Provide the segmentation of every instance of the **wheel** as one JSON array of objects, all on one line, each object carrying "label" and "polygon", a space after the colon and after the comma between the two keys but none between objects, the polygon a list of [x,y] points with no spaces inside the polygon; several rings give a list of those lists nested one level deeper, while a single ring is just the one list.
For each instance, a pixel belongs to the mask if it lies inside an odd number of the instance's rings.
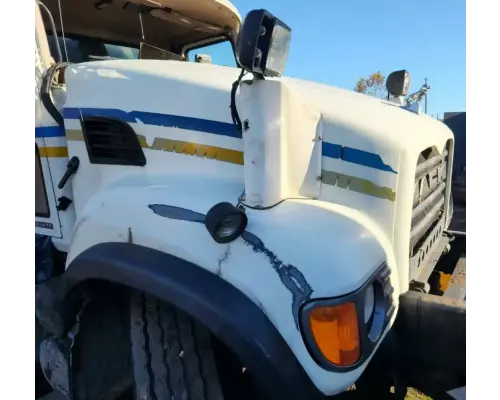
[{"label": "wheel", "polygon": [[81,316],[80,326],[72,352],[73,365],[72,372],[73,400],[118,400],[133,385],[130,348],[130,314],[128,305],[130,297],[129,292],[108,286],[96,287],[92,291],[89,287],[85,296],[93,299],[87,306]]},{"label": "wheel", "polygon": [[133,375],[135,386],[135,399],[139,400],[203,400],[222,400],[223,397],[213,353],[210,334],[205,328],[181,311],[144,293],[134,292],[131,296],[131,332]]}]

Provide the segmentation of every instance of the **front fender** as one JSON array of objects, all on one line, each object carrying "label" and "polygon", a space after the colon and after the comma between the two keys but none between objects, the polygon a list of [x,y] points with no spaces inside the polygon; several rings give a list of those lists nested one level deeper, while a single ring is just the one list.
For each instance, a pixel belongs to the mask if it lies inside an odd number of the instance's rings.
[{"label": "front fender", "polygon": [[368,280],[382,263],[386,262],[393,272],[391,278],[395,290],[394,299],[399,296],[398,278],[390,245],[371,220],[351,209],[313,200],[289,200],[267,211],[247,209],[249,224],[242,237],[227,245],[216,244],[203,225],[204,216],[211,207],[222,200],[236,204],[243,190],[238,184],[196,181],[191,179],[189,185],[180,178],[178,183],[163,185],[116,187],[100,192],[87,203],[75,232],[68,259],[69,264],[87,249],[99,243],[119,242],[139,245],[160,251],[191,263],[217,276],[240,291],[264,313],[278,331],[317,388],[327,395],[335,394],[351,386],[361,374],[366,364],[352,371],[340,373],[325,370],[314,361],[304,343],[298,322],[301,305],[311,299],[339,297],[357,290]]},{"label": "front fender", "polygon": [[148,293],[181,309],[197,319],[230,348],[251,371],[270,398],[283,399],[297,398],[304,399],[316,399],[324,397],[313,384],[282,337],[259,307],[233,286],[217,276],[189,262],[153,249],[126,243],[103,243],[86,250],[73,260],[63,277],[60,286],[62,290],[61,296],[65,297],[80,283],[91,280],[101,280],[123,285]]}]

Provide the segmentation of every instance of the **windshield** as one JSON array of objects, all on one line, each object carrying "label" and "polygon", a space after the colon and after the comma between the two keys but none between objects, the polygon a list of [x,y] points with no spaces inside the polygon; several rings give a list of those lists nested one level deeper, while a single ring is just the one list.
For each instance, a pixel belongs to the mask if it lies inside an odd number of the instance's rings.
[{"label": "windshield", "polygon": [[[221,65],[236,67],[236,63],[232,45],[229,40],[220,41],[191,49],[187,53],[188,58],[144,43],[142,54],[138,46],[109,43],[99,39],[82,36],[66,36],[64,40],[60,35],[57,39],[62,53],[63,61],[66,61],[66,50],[67,54],[68,62],[75,63],[113,59],[130,60],[136,60],[140,58],[147,59],[170,60],[200,62],[208,62]],[[58,57],[57,46],[53,35],[47,33],[47,37],[51,54],[56,60]],[[197,60],[197,56],[201,56],[201,61]]]},{"label": "windshield", "polygon": [[[106,43],[99,39],[84,37],[66,37],[64,41],[62,37],[58,37],[59,44],[65,62],[66,60],[65,46],[67,50],[68,61],[72,63],[77,63],[95,60],[112,59],[139,59],[139,50],[137,47],[120,45],[110,43]],[[47,37],[51,53],[55,58],[57,54],[56,44],[52,35],[48,34]]]}]

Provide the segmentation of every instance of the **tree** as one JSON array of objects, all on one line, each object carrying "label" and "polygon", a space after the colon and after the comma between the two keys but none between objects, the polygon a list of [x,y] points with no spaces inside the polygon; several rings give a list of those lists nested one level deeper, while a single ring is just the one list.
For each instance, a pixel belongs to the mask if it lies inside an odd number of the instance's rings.
[{"label": "tree", "polygon": [[360,78],[356,84],[354,91],[376,97],[386,97],[387,94],[385,86],[385,77],[380,71],[376,71],[368,76],[367,78]]}]

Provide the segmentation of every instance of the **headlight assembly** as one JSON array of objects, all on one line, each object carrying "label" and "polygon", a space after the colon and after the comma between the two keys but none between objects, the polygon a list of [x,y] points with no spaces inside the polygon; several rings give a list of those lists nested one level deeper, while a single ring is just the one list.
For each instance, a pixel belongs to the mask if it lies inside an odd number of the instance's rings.
[{"label": "headlight assembly", "polygon": [[375,286],[374,284],[370,284],[366,289],[364,297],[365,297],[364,302],[364,320],[367,325],[372,318],[375,310]]},{"label": "headlight assembly", "polygon": [[335,365],[342,366],[349,366],[354,364],[360,359],[360,340],[357,314],[355,304],[350,302],[345,304],[326,306],[328,305],[312,308],[309,313],[309,328],[315,343],[319,350],[328,361]]},{"label": "headlight assembly", "polygon": [[314,359],[323,367],[330,370],[348,371],[354,369],[368,358],[380,339],[384,330],[394,311],[392,294],[393,290],[389,280],[390,271],[385,263],[358,291],[339,298],[314,300],[304,305],[302,309],[301,320],[302,332],[307,346]]}]

